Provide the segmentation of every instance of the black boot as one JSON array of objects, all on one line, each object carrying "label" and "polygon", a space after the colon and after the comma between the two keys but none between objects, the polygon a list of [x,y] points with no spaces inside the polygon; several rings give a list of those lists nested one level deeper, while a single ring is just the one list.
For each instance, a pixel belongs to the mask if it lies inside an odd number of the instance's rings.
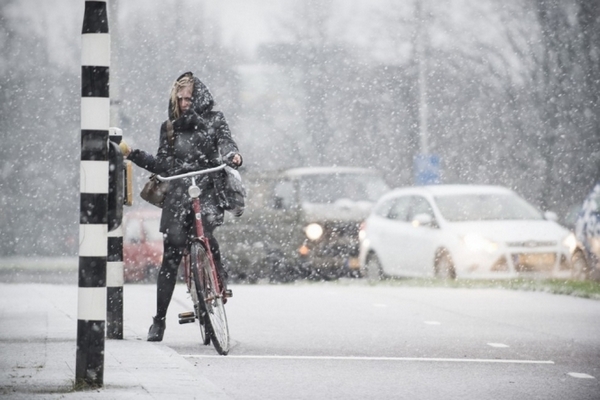
[{"label": "black boot", "polygon": [[153,317],[153,323],[149,329],[147,341],[155,341],[159,342],[163,340],[164,331],[166,327],[165,318],[158,319],[157,317]]}]

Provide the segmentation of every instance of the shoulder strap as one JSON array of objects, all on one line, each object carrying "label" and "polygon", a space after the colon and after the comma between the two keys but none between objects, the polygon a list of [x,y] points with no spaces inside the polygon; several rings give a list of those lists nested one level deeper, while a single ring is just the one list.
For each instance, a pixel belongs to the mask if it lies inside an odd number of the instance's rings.
[{"label": "shoulder strap", "polygon": [[167,121],[167,137],[169,146],[171,151],[174,144],[174,130],[172,121],[168,120]]},{"label": "shoulder strap", "polygon": [[171,120],[167,120],[167,126],[166,124],[167,131],[168,151],[171,157],[171,167],[174,167],[175,162],[174,157],[174,131],[173,124]]}]

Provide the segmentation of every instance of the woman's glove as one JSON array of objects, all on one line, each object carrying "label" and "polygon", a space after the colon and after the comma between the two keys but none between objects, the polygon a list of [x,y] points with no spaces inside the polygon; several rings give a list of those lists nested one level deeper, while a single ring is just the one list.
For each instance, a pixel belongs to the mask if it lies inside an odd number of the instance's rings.
[{"label": "woman's glove", "polygon": [[132,150],[130,146],[122,139],[121,140],[119,144],[119,147],[122,153],[125,158],[130,154]]},{"label": "woman's glove", "polygon": [[237,169],[242,163],[242,158],[240,154],[235,152],[231,152],[223,156],[223,161],[229,166],[235,169]]}]

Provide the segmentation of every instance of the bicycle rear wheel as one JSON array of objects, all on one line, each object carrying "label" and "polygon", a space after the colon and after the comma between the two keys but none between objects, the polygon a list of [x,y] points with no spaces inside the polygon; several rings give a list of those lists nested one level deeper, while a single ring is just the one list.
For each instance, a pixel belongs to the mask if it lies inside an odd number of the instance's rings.
[{"label": "bicycle rear wheel", "polygon": [[208,318],[205,319],[205,323],[210,326],[211,339],[214,346],[218,353],[222,355],[227,355],[230,347],[230,341],[228,323],[224,306],[222,294],[217,292],[218,285],[215,279],[212,268],[207,258],[205,264],[203,262],[205,283],[205,305]]},{"label": "bicycle rear wheel", "polygon": [[204,300],[205,296],[202,282],[204,280],[202,276],[204,273],[203,265],[208,263],[208,257],[203,246],[198,243],[192,243],[190,251],[190,292],[194,306],[194,311],[199,324],[203,344],[206,345],[210,344],[210,339],[211,335],[209,330],[209,326],[206,324],[207,314]]}]

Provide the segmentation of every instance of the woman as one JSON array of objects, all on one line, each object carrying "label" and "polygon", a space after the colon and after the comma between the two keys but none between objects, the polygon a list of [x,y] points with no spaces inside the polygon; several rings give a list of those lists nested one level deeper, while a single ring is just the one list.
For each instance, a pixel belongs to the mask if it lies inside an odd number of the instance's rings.
[{"label": "woman", "polygon": [[[131,150],[127,144],[123,145],[125,156],[139,166],[153,173],[169,176],[218,166],[223,160],[232,167],[237,168],[242,164],[242,159],[224,116],[221,112],[212,110],[214,103],[213,97],[206,86],[190,72],[186,72],[177,79],[172,88],[169,103],[168,112],[169,120],[163,123],[160,130],[159,147],[156,156],[139,149]],[[193,217],[191,207],[191,199],[187,193],[189,179],[179,179],[170,182],[162,213],[160,230],[164,236],[164,249],[163,260],[157,280],[157,310],[148,334],[148,341],[161,341],[164,335],[166,314],[176,282],[178,268],[188,239],[193,232]],[[224,176],[224,171],[196,177],[196,183],[201,189],[202,221],[221,280],[226,286],[226,273],[222,265],[218,244],[213,235],[214,229],[223,222],[224,209],[227,205],[220,189]],[[172,133],[168,134],[168,125],[172,123]],[[174,140],[168,143],[171,134]]]}]

